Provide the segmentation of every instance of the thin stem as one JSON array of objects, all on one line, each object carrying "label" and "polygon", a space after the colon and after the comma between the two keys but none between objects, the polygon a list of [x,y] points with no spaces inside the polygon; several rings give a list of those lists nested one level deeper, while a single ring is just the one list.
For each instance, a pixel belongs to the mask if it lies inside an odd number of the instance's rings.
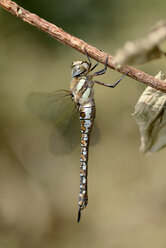
[{"label": "thin stem", "polygon": [[107,66],[123,74],[130,72],[126,75],[136,80],[154,88],[161,91],[166,92],[166,84],[165,82],[143,72],[132,67],[128,66],[117,67],[117,66],[113,57],[90,45],[82,40],[75,37],[64,31],[60,28],[53,24],[46,21],[35,14],[31,13],[18,5],[14,2],[9,0],[0,0],[0,6],[1,6],[5,9],[24,21],[32,25],[45,32],[60,42],[70,47],[71,47],[84,54],[84,50],[86,50],[87,54],[92,58],[101,63],[105,64],[105,62],[108,55],[108,61]]}]

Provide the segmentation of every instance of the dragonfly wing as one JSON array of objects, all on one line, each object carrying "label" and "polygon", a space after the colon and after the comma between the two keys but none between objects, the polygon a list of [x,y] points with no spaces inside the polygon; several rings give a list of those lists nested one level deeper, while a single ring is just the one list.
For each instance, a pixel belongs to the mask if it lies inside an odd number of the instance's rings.
[{"label": "dragonfly wing", "polygon": [[50,93],[38,92],[32,93],[28,96],[27,101],[27,105],[30,110],[39,117],[45,120],[49,121],[53,121],[56,123],[63,119],[65,115],[71,115],[72,112],[75,105],[73,101],[72,102],[72,97],[70,92],[66,90],[60,90],[62,91],[57,91]]},{"label": "dragonfly wing", "polygon": [[55,130],[50,137],[49,144],[49,148],[52,153],[56,155],[61,154],[65,154],[69,153],[74,149],[75,149],[78,144],[80,144],[81,140],[81,136],[80,125],[78,108],[76,107],[73,112],[70,118],[65,118],[62,122],[57,125]]},{"label": "dragonfly wing", "polygon": [[99,141],[101,136],[100,133],[99,129],[96,123],[94,123],[94,127],[93,125],[90,141],[90,145],[96,145]]},{"label": "dragonfly wing", "polygon": [[80,142],[80,128],[79,113],[78,109],[76,105],[72,99],[71,93],[68,91],[62,90],[60,91],[56,91],[52,93],[41,93],[43,92],[31,93],[28,97],[27,104],[31,111],[39,117],[45,120],[50,121],[55,124],[55,128],[50,136],[49,143],[49,150],[55,155],[68,153],[72,151]]},{"label": "dragonfly wing", "polygon": [[[69,153],[73,150],[79,145],[77,144],[81,144],[81,130],[80,126],[79,113],[78,108],[75,108],[74,113],[69,117],[71,118],[66,119],[58,125],[56,125],[56,128],[50,137],[49,144],[49,148],[51,152],[55,155],[67,153]],[[98,128],[96,124],[94,124],[91,137],[90,142],[91,145],[95,145],[100,139],[100,133]]]},{"label": "dragonfly wing", "polygon": [[[65,90],[56,91],[51,93],[38,92],[32,93],[28,96],[27,101],[27,105],[30,110],[36,115],[40,118],[51,122],[55,124],[55,128],[50,136],[49,143],[49,149],[54,155],[69,153],[81,142],[81,136],[79,116],[79,111],[76,105],[72,100],[71,92]],[[95,123],[92,131],[91,144],[93,145],[97,143],[100,138],[99,130]]]}]

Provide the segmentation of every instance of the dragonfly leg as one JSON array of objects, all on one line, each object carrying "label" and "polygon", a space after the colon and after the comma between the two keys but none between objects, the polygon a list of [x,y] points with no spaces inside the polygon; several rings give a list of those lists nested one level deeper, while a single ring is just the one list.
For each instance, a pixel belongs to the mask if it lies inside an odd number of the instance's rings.
[{"label": "dragonfly leg", "polygon": [[89,72],[95,69],[99,63],[97,62],[91,69],[92,63],[89,56],[84,48],[84,53],[86,54],[89,64]]},{"label": "dragonfly leg", "polygon": [[95,69],[99,63],[97,62],[90,70],[89,72]]},{"label": "dragonfly leg", "polygon": [[[84,48],[84,53],[85,53],[89,62],[89,72],[95,69],[99,63],[97,62],[91,69],[92,64],[90,58],[85,49]],[[93,76],[96,76],[101,75],[105,73],[107,69],[108,57],[109,56],[107,56],[104,69],[100,70],[99,71],[94,73]]]},{"label": "dragonfly leg", "polygon": [[107,56],[104,69],[102,69],[98,71],[91,75],[93,76],[97,76],[105,74],[106,70],[107,70],[108,56]]},{"label": "dragonfly leg", "polygon": [[84,52],[87,57],[89,64],[89,69],[90,69],[92,65],[89,55],[87,53],[85,48],[84,47]]},{"label": "dragonfly leg", "polygon": [[130,72],[125,73],[119,80],[118,80],[113,84],[109,84],[100,82],[95,80],[93,81],[96,83],[104,86],[113,88],[118,85],[118,83]]}]

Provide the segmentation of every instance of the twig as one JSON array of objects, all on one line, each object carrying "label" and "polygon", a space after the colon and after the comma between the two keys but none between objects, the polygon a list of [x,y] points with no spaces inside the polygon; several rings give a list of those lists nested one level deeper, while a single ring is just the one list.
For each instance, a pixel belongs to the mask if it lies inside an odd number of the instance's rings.
[{"label": "twig", "polygon": [[[1,6],[5,9],[21,19],[26,22],[32,25],[45,32],[62,43],[73,48],[82,53],[84,53],[84,49],[86,49],[87,54],[92,58],[99,62],[104,64],[107,56],[107,54],[92,46],[82,40],[75,37],[62,30],[62,29],[53,24],[46,21],[35,14],[31,13],[18,5],[14,2],[9,0],[0,0],[0,6]],[[124,66],[120,67],[116,65],[114,58],[110,55],[109,54],[108,67],[109,67],[123,74],[124,74],[129,71],[128,76],[136,80],[154,88],[161,91],[166,92],[166,83],[163,81],[158,79],[132,67],[126,66]]]}]

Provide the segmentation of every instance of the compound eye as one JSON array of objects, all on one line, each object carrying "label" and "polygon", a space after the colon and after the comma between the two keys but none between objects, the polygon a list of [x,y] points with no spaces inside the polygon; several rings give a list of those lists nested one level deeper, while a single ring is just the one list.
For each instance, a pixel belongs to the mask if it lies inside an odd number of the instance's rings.
[{"label": "compound eye", "polygon": [[82,64],[86,71],[87,70],[89,69],[89,64],[87,62],[83,62],[83,64]]},{"label": "compound eye", "polygon": [[81,62],[83,61],[74,61],[73,63],[72,61],[71,68],[72,68],[76,66],[76,67],[82,64]]}]

